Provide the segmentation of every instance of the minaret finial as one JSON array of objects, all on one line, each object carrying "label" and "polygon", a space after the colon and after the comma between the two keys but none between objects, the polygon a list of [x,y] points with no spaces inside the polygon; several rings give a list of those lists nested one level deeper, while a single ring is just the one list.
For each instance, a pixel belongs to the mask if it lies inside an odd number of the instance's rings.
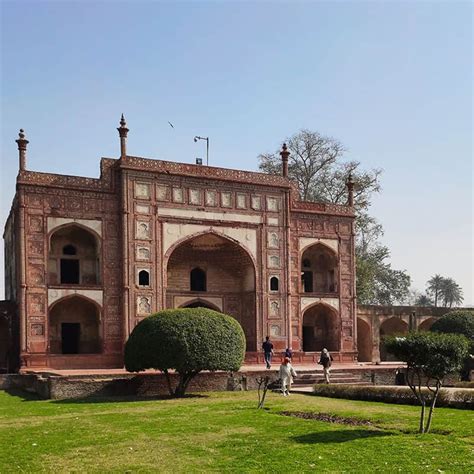
[{"label": "minaret finial", "polygon": [[121,155],[121,159],[125,158],[127,155],[126,145],[127,135],[129,130],[126,123],[125,118],[123,113],[122,112],[120,123],[120,127],[117,128],[120,137]]},{"label": "minaret finial", "polygon": [[284,177],[288,177],[288,158],[290,154],[290,152],[288,151],[286,143],[283,143],[282,148],[280,155],[282,159],[282,174]]},{"label": "minaret finial", "polygon": [[352,207],[354,206],[354,187],[355,183],[353,179],[352,172],[352,170],[351,170],[346,181],[346,185],[348,190],[348,205]]},{"label": "minaret finial", "polygon": [[20,171],[22,171],[26,169],[26,156],[27,146],[29,142],[26,138],[26,136],[23,129],[20,129],[19,134],[19,138],[15,141],[18,145],[19,155],[19,167]]}]

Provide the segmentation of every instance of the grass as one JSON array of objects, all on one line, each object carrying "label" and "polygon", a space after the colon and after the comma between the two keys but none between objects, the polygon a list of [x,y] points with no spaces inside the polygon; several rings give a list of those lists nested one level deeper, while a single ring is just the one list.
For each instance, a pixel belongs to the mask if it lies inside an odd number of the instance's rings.
[{"label": "grass", "polygon": [[[102,401],[87,400],[43,401],[30,395],[0,392],[0,473],[17,472],[241,472],[425,472],[474,472],[474,417],[472,411],[443,408],[436,410],[432,434],[416,435],[419,411],[418,407],[297,395],[285,398],[273,393],[267,396],[266,410],[256,410],[257,396],[255,392],[235,392],[213,393],[181,399]],[[353,417],[372,421],[372,426],[351,426],[279,415],[281,411],[325,412],[345,417]]]}]

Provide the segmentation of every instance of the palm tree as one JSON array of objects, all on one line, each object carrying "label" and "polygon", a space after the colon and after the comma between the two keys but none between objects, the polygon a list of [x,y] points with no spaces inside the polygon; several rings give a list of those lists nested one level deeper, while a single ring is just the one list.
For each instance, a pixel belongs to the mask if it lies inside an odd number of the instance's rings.
[{"label": "palm tree", "polygon": [[431,277],[431,278],[427,283],[427,292],[433,295],[434,299],[434,306],[437,307],[438,303],[438,299],[441,295],[441,289],[442,289],[445,278],[440,275],[436,274],[435,276]]},{"label": "palm tree", "polygon": [[449,305],[450,309],[454,303],[456,305],[461,304],[463,300],[462,289],[452,278],[444,278],[443,281],[442,287],[440,291],[440,295],[443,299],[445,308]]},{"label": "palm tree", "polygon": [[415,305],[420,306],[425,306],[423,307],[429,306],[433,306],[433,301],[430,297],[425,294],[422,294],[418,296],[415,301]]}]

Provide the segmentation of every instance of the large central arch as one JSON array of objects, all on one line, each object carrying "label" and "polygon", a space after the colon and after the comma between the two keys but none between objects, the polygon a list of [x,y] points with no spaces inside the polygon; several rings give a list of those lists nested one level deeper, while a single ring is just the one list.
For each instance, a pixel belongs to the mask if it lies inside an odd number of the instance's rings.
[{"label": "large central arch", "polygon": [[237,319],[243,328],[247,342],[247,351],[257,351],[256,304],[256,274],[254,262],[247,251],[237,242],[212,232],[208,232],[190,237],[173,248],[167,262],[166,275],[166,304],[167,308],[182,307],[194,305],[196,301],[209,302],[206,306],[212,306],[221,308],[222,312],[230,315]]}]

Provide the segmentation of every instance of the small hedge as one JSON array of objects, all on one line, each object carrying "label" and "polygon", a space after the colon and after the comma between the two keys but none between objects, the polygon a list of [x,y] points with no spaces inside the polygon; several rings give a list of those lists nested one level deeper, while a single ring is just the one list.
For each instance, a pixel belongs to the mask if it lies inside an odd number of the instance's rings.
[{"label": "small hedge", "polygon": [[[417,405],[418,401],[409,387],[401,386],[375,386],[369,385],[365,386],[357,385],[330,384],[328,385],[315,385],[313,394],[326,397],[390,403]],[[437,401],[437,406],[470,409],[474,409],[474,390],[470,389],[441,389]],[[424,388],[425,397],[429,398],[430,392]]]},{"label": "small hedge", "polygon": [[177,396],[182,396],[190,380],[198,373],[203,370],[211,370],[237,371],[243,363],[245,352],[245,337],[241,326],[234,318],[206,308],[188,308],[162,311],[146,318],[137,325],[132,332],[125,346],[125,368],[131,372],[137,372],[149,369],[157,369],[163,371],[169,382],[168,370],[176,370],[180,375],[180,381],[177,388],[173,391],[170,384],[170,393]]}]

